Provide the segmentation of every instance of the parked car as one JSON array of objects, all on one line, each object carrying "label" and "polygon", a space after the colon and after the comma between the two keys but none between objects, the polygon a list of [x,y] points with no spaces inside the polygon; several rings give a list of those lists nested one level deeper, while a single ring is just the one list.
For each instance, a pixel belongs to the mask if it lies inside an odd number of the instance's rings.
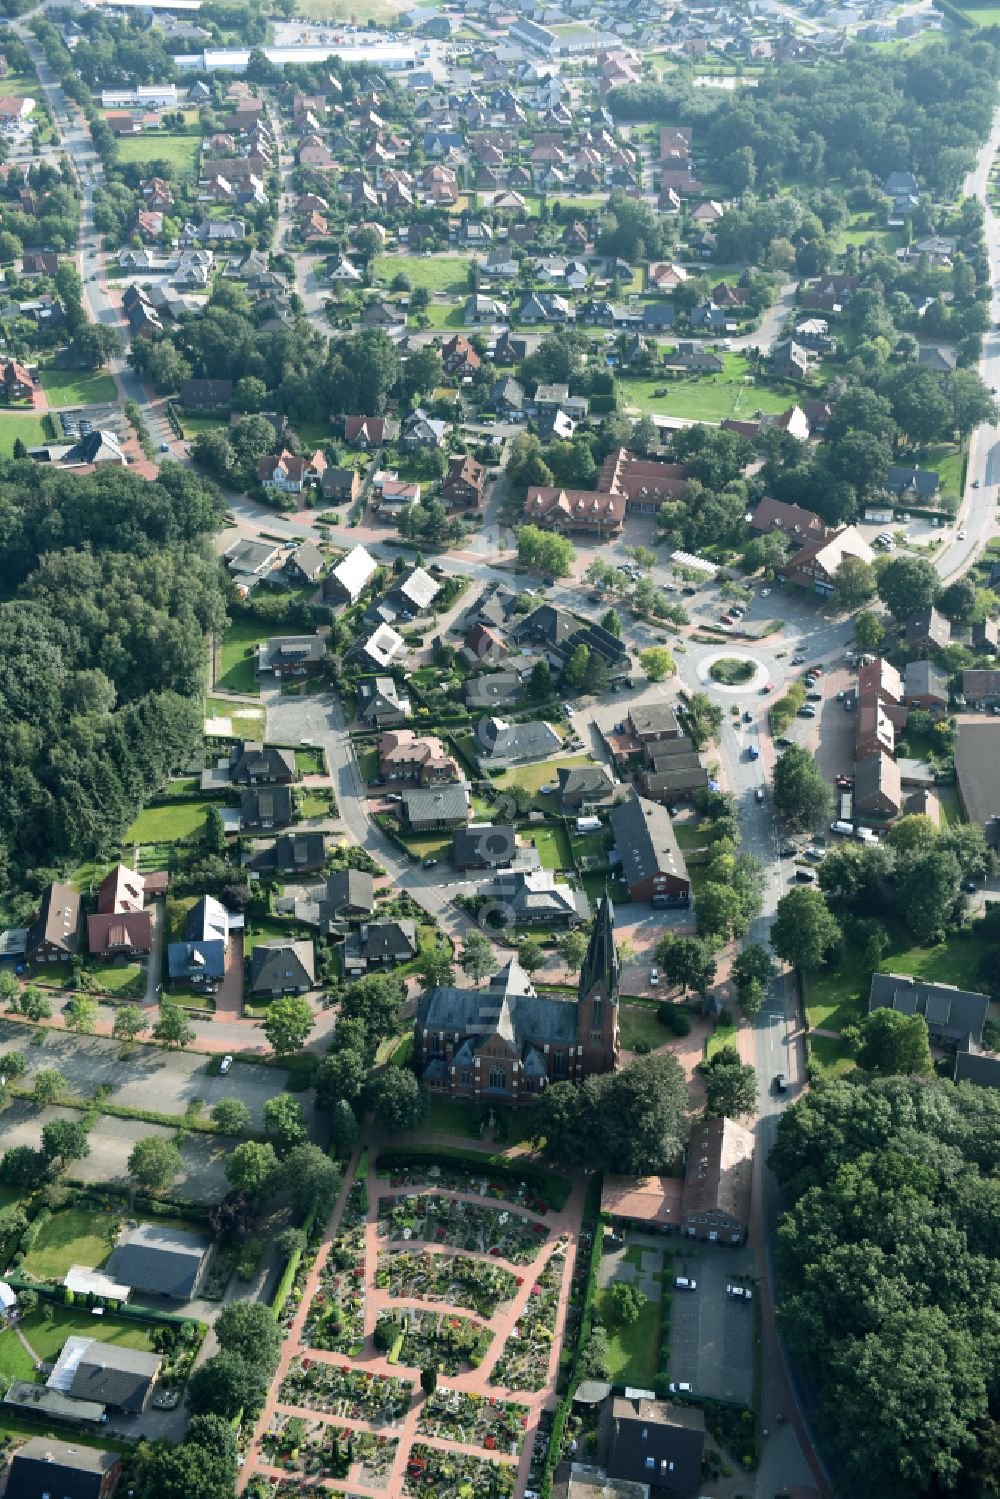
[{"label": "parked car", "polygon": [[790,737],[782,736],[776,740],[776,744],[780,747],[785,748],[790,747],[794,742]]},{"label": "parked car", "polygon": [[778,852],[780,858],[791,858],[795,856],[796,852],[796,848],[792,845],[788,844],[779,848]]},{"label": "parked car", "polygon": [[811,702],[820,702],[823,700],[823,696],[821,692],[814,691],[807,693],[807,700]]},{"label": "parked car", "polygon": [[773,1085],[775,1092],[782,1094],[786,1092],[786,1084],[785,1075],[780,1072],[773,1077]]},{"label": "parked car", "polygon": [[765,793],[763,787],[757,787],[755,791],[755,801],[758,803],[763,803],[765,799]]},{"label": "parked car", "polygon": [[727,1283],[726,1288],[726,1295],[730,1298],[748,1303],[752,1300],[752,1289],[731,1283]]},{"label": "parked car", "polygon": [[676,1289],[695,1291],[697,1287],[697,1281],[693,1278],[682,1276],[675,1277],[674,1285]]},{"label": "parked car", "polygon": [[753,720],[753,715],[749,710],[745,710],[742,716],[744,723],[751,723]]},{"label": "parked car", "polygon": [[958,541],[964,541],[967,536],[967,532],[965,528],[963,528],[958,531],[957,536]]},{"label": "parked car", "polygon": [[814,718],[816,715],[816,709],[808,704],[798,710],[797,716],[805,718]]},{"label": "parked car", "polygon": [[223,1058],[220,1064],[219,1071],[221,1075],[226,1075],[231,1069],[234,1060],[232,1054],[226,1054]]},{"label": "parked car", "polygon": [[651,987],[656,987],[659,983],[659,975],[658,968],[654,966],[650,970],[650,977],[649,981]]},{"label": "parked car", "polygon": [[668,1389],[670,1394],[683,1393],[688,1394],[692,1393],[692,1385],[688,1382],[680,1382],[674,1381],[669,1384]]},{"label": "parked car", "polygon": [[430,857],[423,860],[423,869],[430,869],[436,867],[438,863],[437,859]]},{"label": "parked car", "polygon": [[749,760],[756,761],[759,757],[759,749],[754,745],[752,744],[748,746],[747,752]]}]

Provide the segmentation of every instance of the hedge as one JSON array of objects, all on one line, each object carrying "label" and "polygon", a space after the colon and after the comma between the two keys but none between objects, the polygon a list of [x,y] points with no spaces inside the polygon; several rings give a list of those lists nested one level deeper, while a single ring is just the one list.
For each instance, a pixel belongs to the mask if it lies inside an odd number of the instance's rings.
[{"label": "hedge", "polygon": [[604,1224],[600,1219],[595,1223],[589,1270],[583,1296],[583,1309],[566,1389],[556,1408],[540,1489],[541,1499],[551,1499],[554,1473],[561,1460],[565,1424],[570,1412],[574,1395],[581,1381],[580,1361],[582,1352],[590,1337],[593,1326],[594,1307],[603,1250]]},{"label": "hedge", "polygon": [[564,1206],[571,1189],[571,1184],[567,1179],[542,1167],[496,1155],[473,1150],[413,1146],[405,1149],[379,1150],[377,1157],[377,1174],[384,1175],[396,1169],[429,1164],[456,1165],[466,1169],[472,1164],[478,1165],[483,1175],[511,1178],[526,1182],[545,1195],[557,1211]]}]

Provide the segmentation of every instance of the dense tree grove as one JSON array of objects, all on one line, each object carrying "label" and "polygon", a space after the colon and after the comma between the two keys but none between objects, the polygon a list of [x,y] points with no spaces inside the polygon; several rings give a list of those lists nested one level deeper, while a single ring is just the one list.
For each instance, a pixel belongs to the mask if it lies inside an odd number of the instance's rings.
[{"label": "dense tree grove", "polygon": [[154,484],[117,467],[82,479],[24,462],[0,460],[0,573],[6,585],[0,614],[0,890],[26,876],[31,891],[38,888],[64,860],[113,851],[144,801],[200,741],[200,702],[206,633],[224,623],[224,600],[218,567],[207,538],[221,518],[221,506],[212,488],[178,466],[168,466]]},{"label": "dense tree grove", "polygon": [[1000,1474],[998,1434],[992,1415],[1000,1390],[1000,1190],[1000,1098],[994,1091],[918,1077],[887,1077],[862,1083],[824,1081],[782,1115],[770,1160],[790,1204],[779,1229],[779,1271],[783,1294],[777,1317],[793,1353],[810,1371],[824,1434],[841,1461],[854,1493],[904,1499],[933,1492],[996,1493]]}]

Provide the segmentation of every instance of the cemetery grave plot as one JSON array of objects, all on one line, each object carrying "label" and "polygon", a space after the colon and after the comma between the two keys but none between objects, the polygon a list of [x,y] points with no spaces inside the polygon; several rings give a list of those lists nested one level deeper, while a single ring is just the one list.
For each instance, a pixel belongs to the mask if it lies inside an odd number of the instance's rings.
[{"label": "cemetery grave plot", "polygon": [[450,1306],[468,1308],[488,1321],[501,1305],[512,1298],[524,1279],[499,1266],[461,1254],[435,1253],[426,1250],[416,1252],[394,1251],[380,1254],[376,1274],[376,1286],[395,1298],[446,1302]]},{"label": "cemetery grave plot", "polygon": [[350,1420],[367,1421],[380,1426],[399,1426],[406,1414],[414,1387],[410,1381],[354,1369],[346,1364],[322,1362],[303,1356],[291,1365],[280,1387],[278,1398],[280,1404],[301,1409],[321,1411]]},{"label": "cemetery grave plot", "polygon": [[548,1239],[548,1228],[538,1220],[513,1211],[454,1199],[432,1187],[416,1193],[379,1199],[379,1232],[393,1242],[416,1240],[491,1255],[513,1264],[529,1264]]},{"label": "cemetery grave plot", "polygon": [[417,1429],[420,1435],[443,1438],[510,1456],[518,1456],[522,1449],[529,1408],[519,1404],[439,1386],[421,1405]]},{"label": "cemetery grave plot", "polygon": [[410,1496],[434,1494],[435,1499],[512,1499],[518,1470],[515,1465],[480,1459],[467,1454],[440,1450],[415,1442],[407,1461],[403,1493]]},{"label": "cemetery grave plot", "polygon": [[401,1310],[380,1318],[375,1337],[376,1347],[387,1350],[390,1361],[411,1369],[433,1366],[444,1376],[455,1377],[466,1367],[478,1367],[489,1349],[493,1336],[489,1330],[472,1321],[469,1317],[450,1312],[444,1313]]},{"label": "cemetery grave plot", "polygon": [[543,1389],[546,1383],[557,1318],[560,1290],[565,1266],[566,1244],[561,1240],[550,1256],[544,1268],[532,1287],[525,1309],[502,1349],[489,1377],[489,1384],[507,1389],[533,1392]]},{"label": "cemetery grave plot", "polygon": [[272,1418],[271,1425],[262,1442],[263,1457],[270,1467],[285,1470],[311,1480],[352,1480],[370,1487],[383,1488],[387,1487],[399,1439],[277,1412]]}]

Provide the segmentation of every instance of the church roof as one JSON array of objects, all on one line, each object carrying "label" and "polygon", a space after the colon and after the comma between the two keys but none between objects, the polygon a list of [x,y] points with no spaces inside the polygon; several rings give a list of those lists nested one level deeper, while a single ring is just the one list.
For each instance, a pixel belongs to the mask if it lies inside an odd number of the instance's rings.
[{"label": "church roof", "polygon": [[614,908],[606,891],[601,899],[592,929],[587,952],[581,971],[579,990],[580,1000],[593,989],[599,987],[606,996],[616,996],[619,988],[620,968],[613,930],[614,922]]}]

